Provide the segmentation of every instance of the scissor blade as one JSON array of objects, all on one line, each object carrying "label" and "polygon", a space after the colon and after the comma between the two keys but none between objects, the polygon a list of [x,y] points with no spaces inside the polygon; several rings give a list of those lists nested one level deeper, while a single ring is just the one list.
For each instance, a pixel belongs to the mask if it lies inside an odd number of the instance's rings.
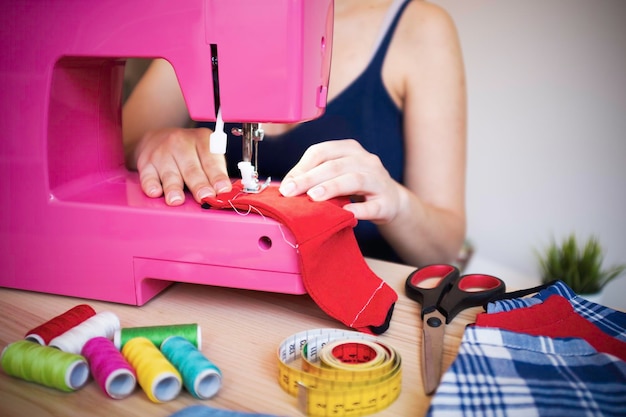
[{"label": "scissor blade", "polygon": [[423,323],[422,354],[422,374],[425,393],[429,395],[433,393],[439,384],[442,370],[443,346],[446,323],[446,318],[438,311],[436,310],[425,315]]}]

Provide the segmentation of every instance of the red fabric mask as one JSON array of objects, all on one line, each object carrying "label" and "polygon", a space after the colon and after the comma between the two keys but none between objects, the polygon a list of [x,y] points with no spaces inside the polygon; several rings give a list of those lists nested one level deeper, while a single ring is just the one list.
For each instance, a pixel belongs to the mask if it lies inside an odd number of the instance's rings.
[{"label": "red fabric mask", "polygon": [[328,201],[314,202],[305,195],[293,197],[285,197],[280,194],[277,186],[271,185],[257,195],[242,192],[241,182],[236,182],[231,192],[203,199],[204,207],[224,209],[234,209],[248,211],[252,207],[261,213],[283,224],[290,229],[296,240],[303,283],[310,296],[324,312],[348,326],[367,333],[381,334],[388,329],[397,295],[390,286],[373,273],[362,256],[352,229],[356,225],[357,221],[353,214],[341,208],[345,204],[350,201],[346,198],[336,198]]}]

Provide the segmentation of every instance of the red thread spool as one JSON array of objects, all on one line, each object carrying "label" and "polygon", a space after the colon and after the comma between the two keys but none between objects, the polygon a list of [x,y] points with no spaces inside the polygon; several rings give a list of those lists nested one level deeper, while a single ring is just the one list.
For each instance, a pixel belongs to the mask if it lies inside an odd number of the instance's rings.
[{"label": "red thread spool", "polygon": [[53,318],[39,326],[27,332],[24,339],[47,346],[51,340],[83,322],[96,314],[95,310],[90,306],[86,304],[80,304],[67,311],[60,315]]}]

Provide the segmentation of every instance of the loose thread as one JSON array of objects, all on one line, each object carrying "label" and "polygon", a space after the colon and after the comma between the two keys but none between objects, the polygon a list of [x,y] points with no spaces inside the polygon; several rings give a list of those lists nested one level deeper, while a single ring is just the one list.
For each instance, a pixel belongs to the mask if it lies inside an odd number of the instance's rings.
[{"label": "loose thread", "polygon": [[378,287],[374,290],[370,297],[360,310],[356,315],[353,320],[350,324],[349,327],[354,327],[354,325],[359,318],[360,316],[369,305],[379,290],[383,287],[384,283],[382,280]]},{"label": "loose thread", "polygon": [[[258,209],[252,205],[248,204],[248,211],[244,213],[239,211],[232,202],[237,196],[230,200],[228,202],[236,214],[244,217],[250,214],[254,210],[258,214],[259,214],[264,221],[268,221],[267,220],[266,216]],[[294,249],[298,250],[300,244],[290,242],[287,238],[282,228],[282,224],[278,221],[278,227],[280,232],[283,239],[288,245]]]},{"label": "loose thread", "polygon": [[179,394],[182,388],[182,380],[181,376],[174,366],[170,363],[160,350],[148,339],[144,337],[137,337],[127,341],[122,349],[122,354],[135,370],[139,384],[150,400],[156,403],[164,402],[172,400]]},{"label": "loose thread", "polygon": [[180,336],[188,340],[197,347],[201,347],[201,329],[195,322],[191,324],[180,324],[165,326],[154,326],[127,328],[123,328],[116,331],[113,338],[114,344],[118,349],[122,349],[126,342],[135,337],[144,337],[150,340],[157,348],[160,347],[164,340],[171,336]]},{"label": "loose thread", "polygon": [[48,345],[51,340],[83,322],[96,314],[95,310],[90,306],[86,304],[80,304],[36,327],[28,331],[25,336],[25,339],[44,345]]},{"label": "loose thread", "polygon": [[0,359],[2,367],[7,374],[27,381],[34,382],[49,387],[68,392],[79,389],[86,383],[89,376],[89,367],[84,357],[75,354],[64,352],[48,346],[43,346],[31,341],[21,340],[8,345],[3,351]]},{"label": "loose thread", "polygon": [[207,399],[212,397],[218,392],[221,387],[221,382],[222,374],[218,367],[208,359],[192,344],[187,340],[181,337],[174,336],[165,340],[161,346],[161,350],[165,356],[178,370],[182,375],[185,388],[195,397],[199,399]]},{"label": "loose thread", "polygon": [[113,338],[115,331],[120,328],[120,322],[118,317],[112,312],[105,311],[97,314],[50,341],[49,346],[57,348],[66,352],[79,354],[87,341],[92,338],[102,336],[110,339]]},{"label": "loose thread", "polygon": [[88,360],[92,375],[103,391],[110,397],[114,399],[123,399],[130,395],[136,387],[136,375],[134,369],[117,349],[111,340],[104,337],[97,337],[89,340],[84,346],[82,350],[82,355]]}]

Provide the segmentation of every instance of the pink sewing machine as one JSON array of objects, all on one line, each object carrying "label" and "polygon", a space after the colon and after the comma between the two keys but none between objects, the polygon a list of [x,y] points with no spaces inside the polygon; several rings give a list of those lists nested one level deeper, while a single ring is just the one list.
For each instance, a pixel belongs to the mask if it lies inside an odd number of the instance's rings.
[{"label": "pink sewing machine", "polygon": [[216,121],[218,103],[225,121],[244,122],[244,141],[256,140],[245,129],[267,122],[291,123],[318,117],[325,109],[332,37],[333,0],[160,0],[102,0],[95,2],[79,0],[9,0],[0,3],[0,97],[0,185],[0,228],[1,256],[0,286],[130,304],[142,305],[175,281],[287,293],[304,293],[292,234],[276,222],[260,216],[202,209],[189,195],[182,207],[167,207],[162,199],[150,199],[142,193],[136,173],[125,170],[121,134],[121,102],[124,67],[127,58],[166,58],[174,67],[192,119]]}]

